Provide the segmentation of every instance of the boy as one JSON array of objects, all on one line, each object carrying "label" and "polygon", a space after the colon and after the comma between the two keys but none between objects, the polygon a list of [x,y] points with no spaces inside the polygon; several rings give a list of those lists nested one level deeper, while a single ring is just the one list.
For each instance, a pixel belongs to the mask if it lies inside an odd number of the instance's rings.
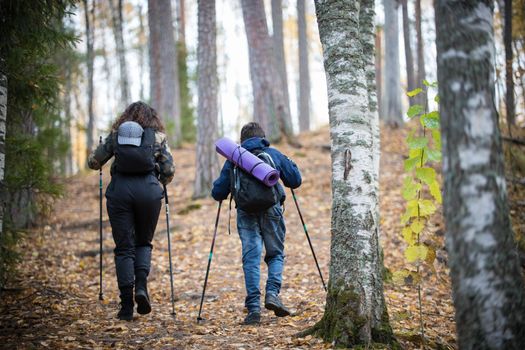
[{"label": "boy", "polygon": [[[266,251],[265,260],[268,267],[268,277],[266,285],[265,308],[274,311],[276,316],[281,317],[290,315],[290,311],[283,305],[278,296],[281,288],[284,256],[285,225],[281,207],[285,200],[285,192],[281,185],[277,183],[276,188],[281,201],[267,210],[257,213],[248,213],[237,207],[237,226],[242,245],[242,261],[247,295],[245,301],[248,313],[243,323],[247,325],[260,323],[260,261],[263,243]],[[263,151],[271,157],[276,169],[280,171],[280,177],[285,186],[295,189],[301,185],[301,175],[295,163],[274,148],[269,148],[269,143],[265,138],[265,133],[259,124],[252,122],[243,126],[241,133],[241,146],[251,152],[258,151]],[[213,183],[212,196],[216,201],[225,200],[230,192],[230,178],[233,165],[228,159],[222,168],[219,178]]]}]

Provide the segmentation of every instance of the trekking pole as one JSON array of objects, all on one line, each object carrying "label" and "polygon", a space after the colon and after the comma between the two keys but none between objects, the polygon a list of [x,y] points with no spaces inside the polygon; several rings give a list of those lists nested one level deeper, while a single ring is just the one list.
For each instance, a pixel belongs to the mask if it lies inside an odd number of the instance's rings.
[{"label": "trekking pole", "polygon": [[217,232],[220,213],[222,202],[223,201],[219,201],[217,214],[215,224],[214,232],[210,250],[205,278],[203,289],[201,297],[200,306],[198,315],[197,320],[198,323],[204,320],[201,316],[201,315],[203,304],[209,273],[211,263],[213,254],[213,250],[215,242]]},{"label": "trekking pole", "polygon": [[293,189],[291,189],[291,191],[297,210],[302,224],[311,250],[313,255],[314,260],[316,265],[325,291],[327,291],[327,288],[320,268],[317,260],[316,255],[309,236],[306,224],[305,223],[296,197]]},{"label": "trekking pole", "polygon": [[176,314],[174,306],[174,295],[173,278],[172,267],[171,244],[170,236],[169,217],[169,204],[167,190],[165,183],[163,186],[164,190],[165,204],[166,212],[166,216],[167,234],[168,242],[169,264],[170,278],[171,296],[171,300],[172,310],[171,315],[175,317]]},{"label": "trekking pole", "polygon": [[[100,166],[99,173],[99,230],[99,269],[99,300],[103,300],[102,274],[103,262],[103,238],[102,215],[102,166]],[[102,136],[100,136],[99,141],[99,145],[103,144],[102,143]]]}]

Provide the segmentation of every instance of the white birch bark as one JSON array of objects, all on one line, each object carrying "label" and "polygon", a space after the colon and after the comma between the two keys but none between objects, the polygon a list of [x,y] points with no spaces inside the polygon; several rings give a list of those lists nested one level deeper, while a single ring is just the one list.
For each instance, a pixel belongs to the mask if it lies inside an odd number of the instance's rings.
[{"label": "white birch bark", "polygon": [[525,349],[525,305],[524,286],[509,215],[501,143],[494,103],[493,2],[486,0],[466,3],[448,0],[440,0],[435,3],[437,59],[441,117],[444,185],[444,205],[447,230],[446,238],[453,292],[459,348],[468,350],[499,349]]},{"label": "white birch bark", "polygon": [[394,343],[383,294],[382,281],[382,260],[379,242],[378,169],[378,128],[375,89],[374,60],[374,0],[348,1],[331,1],[315,0],[319,30],[324,56],[324,64],[327,78],[331,142],[332,170],[332,231],[330,273],[326,306],[323,318],[312,330],[337,346],[351,347],[360,344],[369,344],[373,342]]},{"label": "white birch bark", "polygon": [[217,177],[220,165],[215,151],[214,142],[218,137],[218,86],[217,63],[216,36],[216,15],[215,0],[198,0],[198,48],[197,52],[198,64],[198,97],[197,130],[196,169],[194,190],[193,197],[198,198],[209,196],[213,184],[213,180]]},{"label": "white birch bark", "polygon": [[298,24],[299,73],[299,99],[298,103],[299,117],[299,128],[301,132],[308,131],[310,130],[310,91],[309,58],[308,52],[307,29],[306,13],[305,4],[305,0],[297,0]]},{"label": "white birch bark", "polygon": [[384,75],[384,87],[383,91],[381,116],[387,125],[397,127],[403,124],[403,115],[401,103],[400,70],[399,47],[399,41],[398,37],[399,29],[398,20],[399,14],[397,0],[383,0],[385,16],[384,33],[385,40]]}]

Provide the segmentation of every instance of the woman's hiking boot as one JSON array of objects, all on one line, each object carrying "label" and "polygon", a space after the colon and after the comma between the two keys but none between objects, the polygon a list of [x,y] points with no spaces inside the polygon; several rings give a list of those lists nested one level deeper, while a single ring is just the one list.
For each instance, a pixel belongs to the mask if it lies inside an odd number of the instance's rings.
[{"label": "woman's hiking boot", "polygon": [[290,315],[290,311],[285,307],[277,295],[271,294],[267,294],[265,298],[265,307],[266,309],[274,311],[275,315],[278,317],[283,317],[288,316]]},{"label": "woman's hiking boot", "polygon": [[136,277],[135,288],[135,300],[137,304],[137,312],[140,314],[149,314],[151,311],[151,307],[148,293],[147,288],[147,277],[141,277]]},{"label": "woman's hiking boot", "polygon": [[244,320],[243,324],[246,325],[256,325],[260,324],[260,320],[261,316],[260,311],[250,311]]},{"label": "woman's hiking boot", "polygon": [[131,321],[133,318],[133,311],[134,307],[133,296],[133,288],[124,288],[119,292],[121,292],[120,296],[121,302],[120,301],[121,308],[117,315],[118,319],[127,321]]}]

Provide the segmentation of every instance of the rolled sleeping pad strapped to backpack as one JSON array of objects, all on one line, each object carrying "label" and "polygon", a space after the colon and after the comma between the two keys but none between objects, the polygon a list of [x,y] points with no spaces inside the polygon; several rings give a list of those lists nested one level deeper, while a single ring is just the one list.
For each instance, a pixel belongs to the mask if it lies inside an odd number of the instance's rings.
[{"label": "rolled sleeping pad strapped to backpack", "polygon": [[280,172],[247,150],[226,137],[225,137],[220,139],[215,143],[217,152],[223,156],[248,173],[252,175],[267,186],[272,188],[278,181],[280,176]]}]

